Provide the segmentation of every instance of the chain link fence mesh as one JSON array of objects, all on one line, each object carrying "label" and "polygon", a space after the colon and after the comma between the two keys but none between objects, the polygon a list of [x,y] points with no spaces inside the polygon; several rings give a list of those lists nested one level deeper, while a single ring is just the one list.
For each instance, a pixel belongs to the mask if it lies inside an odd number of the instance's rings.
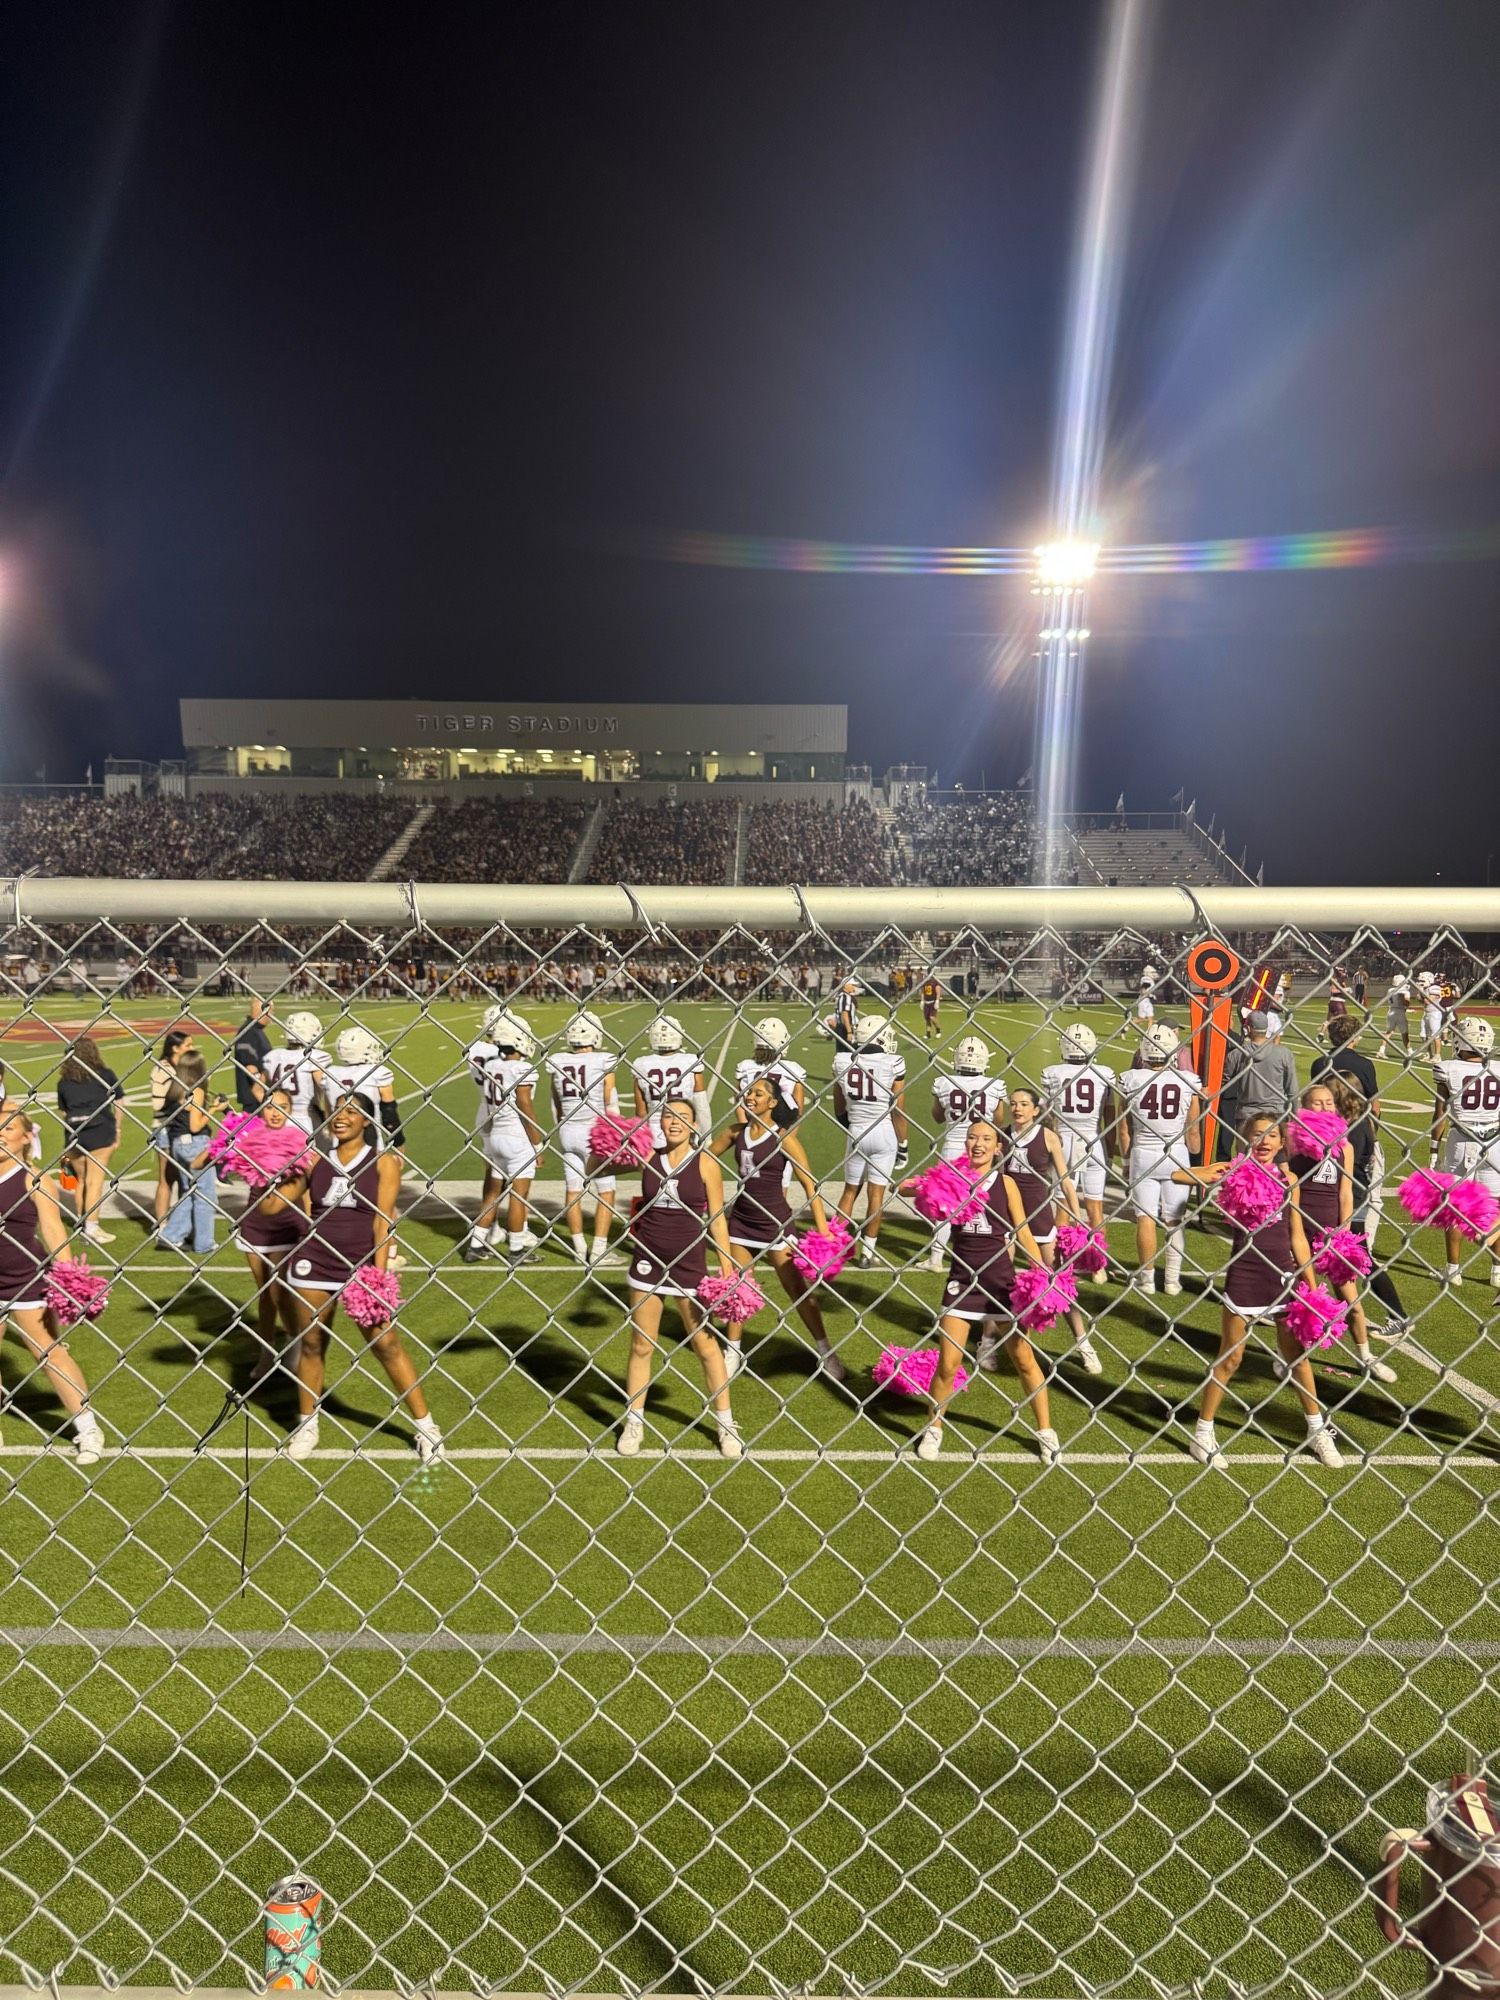
[{"label": "chain link fence mesh", "polygon": [[[698,893],[694,924],[573,922],[583,897],[552,890],[525,923],[431,924],[411,892],[402,924],[305,923],[278,885],[226,885],[223,906],[277,918],[139,916],[142,885],[91,884],[93,920],[25,913],[3,929],[5,1091],[28,1112],[71,1247],[112,1280],[108,1307],[69,1336],[106,1448],[82,1467],[54,1365],[12,1314],[0,1425],[0,1955],[16,1981],[254,1983],[268,1886],[305,1871],[331,1899],[324,1969],[335,1984],[513,1990],[1373,1994],[1417,1992],[1434,1963],[1382,1938],[1374,1896],[1386,1830],[1427,1824],[1430,1789],[1482,1766],[1496,1744],[1498,1364],[1491,1246],[1415,1225],[1394,1190],[1435,1161],[1497,1186],[1483,1109],[1435,1155],[1435,1058],[1452,1058],[1457,1018],[1496,1011],[1492,936],[1242,925],[1222,933],[1244,963],[1228,999],[1232,1079],[1250,1004],[1275,1013],[1301,1091],[1337,1039],[1376,1064],[1380,1150],[1360,1202],[1382,1296],[1361,1285],[1370,1360],[1347,1338],[1314,1358],[1315,1399],[1342,1466],[1320,1464],[1267,1323],[1254,1324],[1216,1425],[1222,1467],[1190,1456],[1200,1398],[1220,1345],[1228,1232],[1205,1191],[1189,1189],[1180,1289],[1138,1286],[1140,1170],[1112,1140],[1147,1015],[1189,1029],[1189,956],[1205,925],[1148,931],[1014,921],[854,928],[747,929],[741,892]],[[828,1210],[843,1201],[871,1247],[818,1292],[823,1348],[767,1262],[729,1395],[743,1456],[725,1459],[708,1376],[665,1303],[639,1454],[619,1455],[635,1258],[623,1175],[604,1263],[581,1261],[565,1218],[558,1064],[580,1007],[597,1016],[624,1113],[653,1067],[667,1096],[707,1093],[714,1134],[733,1129],[764,1018],[779,1018],[802,1081],[795,1132]],[[308,1010],[323,1101],[345,1029],[373,1035],[399,1111],[400,1332],[445,1451],[423,1462],[411,1416],[356,1324],[338,1316],[313,1455],[297,1459],[296,1352],[237,1236],[245,1188],[161,1150],[163,1037],[185,1030],[231,1105],[235,1038],[252,994],[270,1002],[272,1039]],[[939,1456],[916,1456],[931,1408],[876,1385],[883,1349],[936,1347],[950,1259],[897,1183],[934,1159],[949,1093],[991,1079],[1040,1092],[1068,1022],[1088,1024],[1112,1081],[1098,1157],[1111,1280],[1079,1284],[1080,1322],[1033,1336],[1060,1457],[1039,1456],[1039,1416],[1004,1344],[949,1403]],[[536,1042],[534,1115],[543,1143],[524,1209],[477,1236],[483,1173],[472,1048],[492,1005],[520,1013]],[[883,1023],[909,1154],[864,1149],[893,1184],[874,1234],[844,1161],[861,1113],[836,1009],[852,979],[855,1014]],[[86,1035],[117,1090],[118,1142],[68,1146],[58,1084]],[[1405,1878],[1414,1926],[1455,1897],[1430,1868]],[[212,1236],[174,1248],[191,1182]],[[650,1025],[669,1013],[683,1046],[651,1052]],[[1068,1136],[1055,1082],[1041,1108]],[[984,1059],[955,1081],[967,1036]]]}]

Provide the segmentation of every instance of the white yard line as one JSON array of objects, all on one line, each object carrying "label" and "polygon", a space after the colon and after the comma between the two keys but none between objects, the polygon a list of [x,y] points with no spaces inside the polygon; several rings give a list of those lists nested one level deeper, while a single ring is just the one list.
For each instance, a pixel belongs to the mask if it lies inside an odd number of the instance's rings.
[{"label": "white yard line", "polygon": [[1393,1344],[1393,1351],[1409,1358],[1439,1377],[1443,1384],[1452,1387],[1484,1409],[1500,1413],[1500,1396],[1484,1388],[1446,1364],[1442,1363],[1410,1341],[1404,1339]]}]

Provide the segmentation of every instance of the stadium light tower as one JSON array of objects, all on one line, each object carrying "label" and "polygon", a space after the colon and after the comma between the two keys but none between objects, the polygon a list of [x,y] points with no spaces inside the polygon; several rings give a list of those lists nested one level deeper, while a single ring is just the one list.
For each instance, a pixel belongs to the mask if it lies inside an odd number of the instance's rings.
[{"label": "stadium light tower", "polygon": [[1035,593],[1044,595],[1084,589],[1093,578],[1100,550],[1100,543],[1066,539],[1039,545],[1035,551],[1036,563],[1033,587]]}]

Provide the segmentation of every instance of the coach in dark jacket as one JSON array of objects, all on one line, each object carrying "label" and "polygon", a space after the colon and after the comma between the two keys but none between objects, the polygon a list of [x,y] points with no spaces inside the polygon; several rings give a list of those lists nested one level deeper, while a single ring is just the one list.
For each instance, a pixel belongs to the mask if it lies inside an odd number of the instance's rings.
[{"label": "coach in dark jacket", "polygon": [[237,1103],[241,1111],[254,1112],[258,1107],[264,1093],[264,1069],[272,1044],[264,1023],[269,1011],[268,1003],[257,997],[250,1000],[248,1016],[236,1033],[233,1051]]}]

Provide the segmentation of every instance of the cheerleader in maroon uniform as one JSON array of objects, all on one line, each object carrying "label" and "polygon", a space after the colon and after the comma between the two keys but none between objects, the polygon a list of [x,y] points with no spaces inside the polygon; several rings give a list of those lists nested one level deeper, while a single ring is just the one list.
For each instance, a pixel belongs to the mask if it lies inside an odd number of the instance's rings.
[{"label": "cheerleader in maroon uniform", "polygon": [[[1284,1369],[1303,1406],[1307,1428],[1307,1447],[1322,1465],[1337,1469],[1344,1463],[1319,1407],[1310,1362],[1286,1323],[1285,1314],[1293,1287],[1300,1277],[1315,1282],[1295,1177],[1283,1162],[1281,1125],[1274,1117],[1261,1113],[1246,1120],[1243,1135],[1253,1160],[1285,1181],[1287,1197],[1275,1217],[1254,1232],[1235,1226],[1224,1286],[1220,1349],[1203,1396],[1190,1447],[1191,1457],[1208,1466],[1223,1470],[1228,1463],[1216,1440],[1213,1420],[1240,1365],[1251,1325],[1272,1321]],[[1210,1185],[1228,1170],[1227,1162],[1215,1166],[1177,1169],[1172,1178],[1180,1183]]]},{"label": "cheerleader in maroon uniform", "polygon": [[[1009,1093],[1011,1123],[1002,1140],[1002,1166],[1007,1176],[1015,1182],[1021,1197],[1023,1211],[1047,1268],[1056,1268],[1058,1215],[1055,1198],[1060,1195],[1068,1221],[1081,1226],[1082,1214],[1060,1134],[1041,1123],[1040,1101],[1030,1086],[1016,1085]],[[1086,1373],[1101,1375],[1103,1367],[1090,1340],[1081,1308],[1075,1307],[1067,1314],[1076,1354]],[[976,1365],[990,1373],[998,1367],[999,1338],[988,1331],[981,1336]]]},{"label": "cheerleader in maroon uniform", "polygon": [[673,1298],[685,1333],[703,1368],[706,1386],[717,1424],[719,1449],[726,1458],[739,1458],[744,1447],[732,1416],[724,1357],[696,1294],[707,1273],[707,1245],[711,1239],[721,1276],[731,1277],[737,1271],[723,1215],[723,1178],[717,1157],[697,1147],[694,1107],[688,1098],[666,1099],[660,1112],[664,1144],[642,1166],[642,1191],[631,1218],[629,1288],[631,1337],[626,1376],[626,1415],[615,1447],[622,1456],[638,1454],[643,1441],[645,1402],[666,1298]]},{"label": "cheerleader in maroon uniform", "polygon": [[[236,1230],[236,1245],[246,1256],[255,1289],[256,1343],[251,1374],[252,1383],[259,1383],[280,1367],[294,1374],[299,1330],[295,1301],[283,1275],[287,1257],[303,1240],[307,1221],[301,1210],[288,1207],[284,1200],[277,1201],[273,1213],[265,1208],[264,1195],[275,1188],[250,1194]],[[275,1087],[261,1102],[256,1111],[266,1125],[280,1130],[291,1122],[294,1105],[290,1091]]]},{"label": "cheerleader in maroon uniform", "polygon": [[[814,1231],[827,1234],[828,1218],[803,1146],[791,1129],[799,1115],[796,1107],[787,1104],[775,1082],[763,1076],[749,1083],[742,1102],[744,1120],[725,1129],[712,1143],[711,1152],[720,1159],[732,1148],[740,1186],[727,1215],[728,1237],[736,1264],[749,1270],[761,1253],[767,1255],[785,1294],[815,1342],[821,1372],[835,1383],[845,1380],[845,1367],[830,1345],[815,1293],[794,1267],[792,1245],[792,1217],[785,1186],[788,1170],[801,1185],[808,1200]],[[742,1325],[730,1323],[725,1330],[725,1358],[728,1378],[732,1380],[742,1364]]]},{"label": "cheerleader in maroon uniform", "polygon": [[1014,1323],[1010,1295],[1015,1274],[1014,1247],[1033,1265],[1043,1261],[1015,1180],[1002,1167],[1000,1130],[989,1120],[975,1120],[968,1129],[965,1152],[983,1208],[963,1222],[954,1221],[950,1241],[951,1264],[939,1325],[939,1357],[930,1387],[934,1417],[918,1439],[917,1455],[926,1461],[939,1457],[945,1412],[972,1326],[1001,1322],[1011,1329],[999,1336],[1037,1418],[1039,1452],[1047,1465],[1059,1457],[1059,1440],[1051,1426],[1048,1396],[1044,1378],[1029,1341]]},{"label": "cheerleader in maroon uniform", "polygon": [[[1305,1228],[1313,1233],[1310,1240],[1315,1243],[1317,1235],[1351,1227],[1355,1201],[1355,1157],[1353,1144],[1347,1138],[1337,1154],[1311,1155],[1297,1151],[1298,1123],[1294,1120],[1288,1125],[1288,1164],[1298,1183],[1300,1205]],[[1355,1360],[1359,1368],[1377,1382],[1393,1383],[1398,1379],[1395,1370],[1375,1357],[1369,1343],[1369,1329],[1355,1280],[1329,1286],[1349,1307],[1349,1324],[1355,1345]],[[1324,1082],[1304,1089],[1299,1103],[1309,1111],[1341,1115],[1334,1090]]]},{"label": "cheerleader in maroon uniform", "polygon": [[104,1450],[103,1433],[89,1405],[87,1385],[81,1370],[63,1340],[56,1318],[46,1302],[48,1263],[69,1261],[68,1235],[51,1177],[34,1171],[29,1163],[34,1129],[30,1119],[14,1100],[0,1101],[0,1332],[8,1318],[50,1381],[74,1426],[76,1459],[80,1465],[97,1464]]},{"label": "cheerleader in maroon uniform", "polygon": [[[282,1281],[290,1286],[300,1344],[297,1362],[299,1422],[287,1443],[289,1457],[306,1459],[318,1445],[318,1409],[324,1387],[326,1347],[340,1293],[350,1277],[368,1263],[387,1269],[401,1178],[401,1157],[395,1150],[377,1151],[371,1139],[377,1122],[374,1104],[357,1093],[339,1096],[324,1128],[333,1148],[327,1156],[319,1155],[311,1168],[262,1198],[261,1211],[272,1218],[285,1207],[302,1211],[301,1240],[281,1266]],[[413,1364],[393,1323],[360,1330],[413,1419],[417,1454],[425,1465],[441,1457],[441,1435],[431,1416]]]}]

